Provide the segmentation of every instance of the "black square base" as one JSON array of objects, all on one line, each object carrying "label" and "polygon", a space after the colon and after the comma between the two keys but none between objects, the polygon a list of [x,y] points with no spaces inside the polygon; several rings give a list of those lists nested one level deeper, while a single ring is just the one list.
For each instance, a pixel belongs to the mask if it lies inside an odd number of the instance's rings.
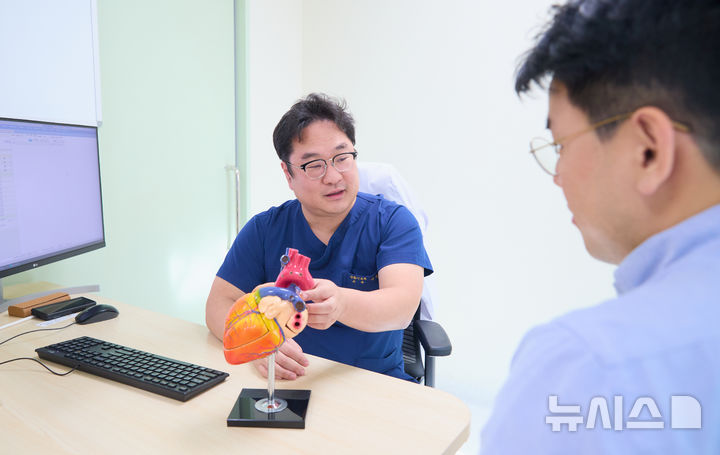
[{"label": "black square base", "polygon": [[305,429],[305,418],[310,396],[310,390],[275,390],[275,397],[285,400],[287,404],[287,408],[279,412],[273,413],[266,413],[255,409],[255,402],[268,397],[268,389],[242,389],[242,390],[227,419],[227,426],[286,428]]}]

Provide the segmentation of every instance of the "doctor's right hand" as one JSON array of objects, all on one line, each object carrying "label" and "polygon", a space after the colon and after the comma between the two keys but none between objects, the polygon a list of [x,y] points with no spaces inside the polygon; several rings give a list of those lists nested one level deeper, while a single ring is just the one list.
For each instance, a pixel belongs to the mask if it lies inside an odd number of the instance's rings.
[{"label": "doctor's right hand", "polygon": [[[305,376],[305,367],[309,366],[309,361],[303,352],[301,347],[293,339],[287,339],[281,346],[275,357],[275,378],[280,379],[293,380],[300,376]],[[267,378],[268,374],[268,359],[265,357],[251,362],[256,369],[263,377]]]}]

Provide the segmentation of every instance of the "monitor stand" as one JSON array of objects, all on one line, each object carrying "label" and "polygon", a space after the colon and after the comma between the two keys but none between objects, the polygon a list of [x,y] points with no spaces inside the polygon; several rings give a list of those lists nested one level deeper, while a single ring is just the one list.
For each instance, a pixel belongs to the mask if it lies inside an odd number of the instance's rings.
[{"label": "monitor stand", "polygon": [[70,294],[81,294],[93,292],[99,292],[99,285],[90,285],[73,287],[57,288],[53,288],[17,296],[16,295],[10,298],[11,293],[7,292],[7,289],[14,288],[20,285],[7,286],[9,287],[3,290],[2,281],[0,279],[0,313],[6,311],[9,306],[36,298],[59,292],[64,292]]}]

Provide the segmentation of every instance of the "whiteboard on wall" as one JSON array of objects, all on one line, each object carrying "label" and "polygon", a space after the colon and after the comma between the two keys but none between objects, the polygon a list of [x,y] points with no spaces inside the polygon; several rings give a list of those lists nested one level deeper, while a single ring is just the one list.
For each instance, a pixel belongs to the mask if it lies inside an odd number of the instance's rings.
[{"label": "whiteboard on wall", "polygon": [[16,118],[95,126],[101,122],[96,0],[0,0],[0,98],[0,117]]}]

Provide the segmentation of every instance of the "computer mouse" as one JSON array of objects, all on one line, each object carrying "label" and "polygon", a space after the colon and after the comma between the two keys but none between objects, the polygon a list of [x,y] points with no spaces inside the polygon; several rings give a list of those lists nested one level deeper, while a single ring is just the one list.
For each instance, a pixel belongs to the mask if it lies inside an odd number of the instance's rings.
[{"label": "computer mouse", "polygon": [[86,309],[78,314],[74,320],[79,324],[88,324],[103,321],[117,317],[118,311],[115,307],[105,304],[98,304]]}]

